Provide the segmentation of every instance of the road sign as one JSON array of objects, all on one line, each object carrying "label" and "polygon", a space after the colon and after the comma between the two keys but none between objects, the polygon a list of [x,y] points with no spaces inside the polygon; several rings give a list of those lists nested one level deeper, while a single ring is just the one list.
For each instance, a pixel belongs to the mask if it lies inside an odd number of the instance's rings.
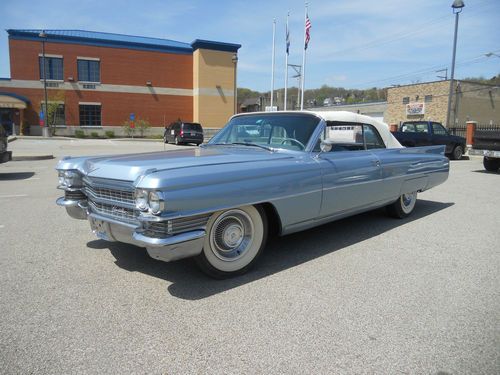
[{"label": "road sign", "polygon": [[44,125],[44,112],[42,111],[40,111],[39,118],[39,124],[42,128]]},{"label": "road sign", "polygon": [[130,113],[130,121],[134,121],[135,119],[135,113]]}]

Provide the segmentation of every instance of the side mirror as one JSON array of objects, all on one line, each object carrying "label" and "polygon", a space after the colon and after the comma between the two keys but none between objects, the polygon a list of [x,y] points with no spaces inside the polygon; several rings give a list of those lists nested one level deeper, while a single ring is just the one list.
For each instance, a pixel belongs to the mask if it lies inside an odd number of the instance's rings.
[{"label": "side mirror", "polygon": [[323,140],[322,142],[321,140],[320,148],[321,152],[325,152],[323,153],[330,152],[332,149],[332,144],[331,142],[327,140]]}]

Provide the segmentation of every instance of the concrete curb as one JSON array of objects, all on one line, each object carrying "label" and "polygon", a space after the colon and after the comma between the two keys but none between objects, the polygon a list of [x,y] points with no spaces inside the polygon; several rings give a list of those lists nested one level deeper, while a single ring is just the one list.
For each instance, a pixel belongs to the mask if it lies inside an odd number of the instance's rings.
[{"label": "concrete curb", "polygon": [[131,141],[148,142],[163,142],[163,139],[157,139],[139,138],[108,138],[104,140],[122,141]]},{"label": "concrete curb", "polygon": [[18,139],[27,139],[46,140],[73,140],[77,138],[57,136],[48,137],[38,136],[17,136]]},{"label": "concrete curb", "polygon": [[54,156],[52,155],[18,155],[12,157],[12,161],[28,161],[41,160],[45,160],[54,159]]},{"label": "concrete curb", "polygon": [[9,143],[14,141],[18,139],[17,136],[9,136],[7,140],[8,142]]}]

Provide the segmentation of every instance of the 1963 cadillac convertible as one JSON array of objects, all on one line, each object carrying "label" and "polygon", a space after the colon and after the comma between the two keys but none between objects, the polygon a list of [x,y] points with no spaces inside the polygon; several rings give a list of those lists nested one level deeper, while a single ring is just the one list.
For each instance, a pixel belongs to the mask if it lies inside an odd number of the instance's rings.
[{"label": "1963 cadillac convertible", "polygon": [[392,216],[403,218],[411,214],[416,204],[417,194],[444,182],[449,174],[449,161],[444,155],[444,146],[405,148],[389,133],[388,126],[369,117],[347,112],[276,112],[237,115],[206,145],[198,148],[130,155],[65,158],[58,163],[59,186],[66,194],[56,201],[72,218],[89,220],[92,231],[102,240],[123,242],[145,247],[152,258],[167,261],[193,256],[202,270],[213,277],[222,278],[245,272],[254,264],[263,250],[269,230],[274,227],[279,235],[300,231],[351,215],[385,206]]}]

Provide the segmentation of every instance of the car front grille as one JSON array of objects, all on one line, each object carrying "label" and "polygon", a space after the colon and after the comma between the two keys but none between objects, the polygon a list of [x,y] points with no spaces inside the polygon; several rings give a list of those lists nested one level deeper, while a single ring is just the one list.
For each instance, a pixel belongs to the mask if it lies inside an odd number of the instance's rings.
[{"label": "car front grille", "polygon": [[132,224],[138,224],[138,218],[137,220],[138,212],[132,209],[114,205],[100,203],[89,200],[89,205],[92,211],[104,216],[109,217],[114,219]]},{"label": "car front grille", "polygon": [[69,190],[65,190],[65,200],[74,200],[76,201],[85,200],[86,198],[85,194],[80,190],[76,190],[72,191]]},{"label": "car front grille", "polygon": [[190,231],[204,229],[207,223],[210,216],[208,213],[204,215],[200,215],[182,218],[159,222],[145,223],[144,226],[144,235],[151,237],[158,238],[163,238],[182,233]]},{"label": "car front grille", "polygon": [[131,205],[135,204],[133,191],[122,190],[99,187],[89,185],[85,185],[85,190],[89,198],[95,198],[104,199],[108,201],[120,203],[125,203]]}]

